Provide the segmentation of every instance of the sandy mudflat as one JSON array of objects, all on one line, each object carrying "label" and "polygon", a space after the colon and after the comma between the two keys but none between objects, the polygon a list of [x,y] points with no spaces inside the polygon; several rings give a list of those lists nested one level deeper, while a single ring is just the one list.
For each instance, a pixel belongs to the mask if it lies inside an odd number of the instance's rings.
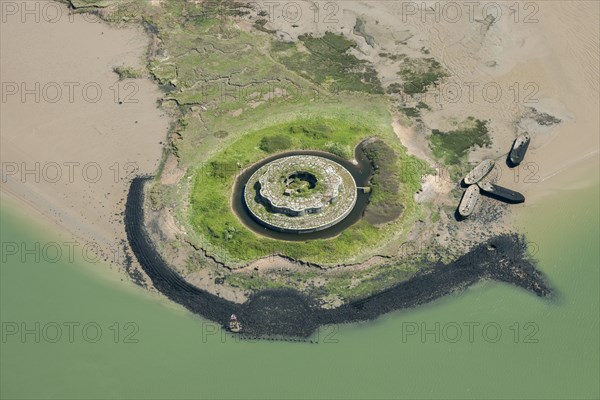
[{"label": "sandy mudflat", "polygon": [[591,1],[575,2],[558,2],[541,3],[545,18],[540,18],[539,35],[545,38],[549,53],[542,59],[543,69],[547,72],[540,84],[549,89],[541,94],[547,96],[549,105],[554,98],[559,107],[564,107],[567,115],[564,122],[556,127],[550,134],[551,138],[540,146],[535,145],[527,160],[537,163],[539,167],[540,182],[533,191],[528,187],[523,189],[531,192],[534,197],[566,188],[598,183],[599,143],[600,139],[599,46],[599,33],[598,18],[600,11],[600,3]]},{"label": "sandy mudflat", "polygon": [[[525,161],[534,165],[524,165],[518,173],[504,168],[500,183],[523,192],[530,202],[567,187],[598,183],[599,129],[599,36],[598,19],[600,4],[592,1],[536,2],[540,9],[534,14],[538,22],[525,23],[525,15],[534,10],[522,8],[519,18],[523,23],[515,23],[506,11],[496,25],[492,26],[476,48],[474,65],[460,65],[460,60],[452,56],[452,47],[448,48],[448,41],[442,41],[432,48],[432,53],[439,53],[456,62],[454,70],[465,81],[474,81],[484,85],[489,82],[497,82],[503,89],[518,83],[521,91],[516,104],[513,92],[504,90],[501,100],[497,103],[483,102],[473,107],[479,118],[491,118],[494,143],[487,155],[494,156],[508,151],[515,134],[528,129],[532,134],[532,143]],[[561,119],[562,123],[552,128],[523,122],[515,124],[514,117],[517,106],[534,108]],[[468,109],[472,104],[459,104],[456,111]],[[540,88],[537,93],[528,98],[529,89]],[[494,68],[486,65],[489,60],[498,63]],[[527,83],[535,84],[526,88]]]},{"label": "sandy mudflat", "polygon": [[[1,26],[1,77],[3,89],[1,128],[2,196],[9,196],[35,212],[37,218],[41,213],[79,240],[97,242],[104,248],[113,248],[125,237],[122,223],[123,199],[128,188],[128,177],[134,170],[138,173],[154,173],[161,155],[161,142],[166,135],[168,120],[157,108],[156,101],[161,95],[156,85],[145,79],[136,79],[126,86],[111,69],[116,65],[141,65],[149,40],[141,29],[115,29],[79,16],[70,19],[65,7],[61,19],[53,24],[42,19],[37,24],[32,16],[22,23],[19,15],[8,18]],[[8,95],[7,84],[17,83],[19,93]],[[34,92],[21,98],[22,84]],[[23,170],[34,171],[23,175]],[[74,90],[69,94],[69,84]]]},{"label": "sandy mudflat", "polygon": [[[534,137],[526,161],[534,163],[533,170],[522,170],[516,179],[515,172],[503,167],[500,183],[523,192],[530,202],[569,186],[598,182],[599,144],[599,21],[600,3],[593,1],[550,1],[533,2],[480,2],[471,10],[465,2],[452,2],[460,7],[460,17],[449,8],[443,9],[444,2],[348,1],[338,2],[339,9],[321,10],[316,24],[311,1],[301,2],[302,16],[296,28],[278,13],[270,26],[281,31],[282,37],[293,39],[305,32],[323,33],[328,30],[341,32],[355,39],[359,46],[356,56],[374,62],[384,85],[397,79],[398,64],[379,56],[381,52],[423,56],[422,48],[445,65],[452,75],[441,88],[447,93],[434,99],[433,94],[427,97],[435,110],[424,117],[427,127],[445,130],[453,129],[453,123],[469,116],[490,121],[493,148],[474,151],[470,161],[477,162],[487,157],[503,159],[517,134],[527,129]],[[563,123],[553,127],[545,127],[519,120],[518,116],[528,106],[561,119]],[[411,153],[427,160],[427,142],[419,139],[410,128],[395,127]],[[375,41],[370,44],[353,30],[358,19],[364,20],[364,31]],[[488,29],[483,22],[485,12],[497,15],[496,5],[500,6],[500,17]],[[502,92],[496,99],[493,91],[498,86]],[[469,95],[469,86],[473,87],[473,100]],[[452,90],[455,84],[461,90]]]}]

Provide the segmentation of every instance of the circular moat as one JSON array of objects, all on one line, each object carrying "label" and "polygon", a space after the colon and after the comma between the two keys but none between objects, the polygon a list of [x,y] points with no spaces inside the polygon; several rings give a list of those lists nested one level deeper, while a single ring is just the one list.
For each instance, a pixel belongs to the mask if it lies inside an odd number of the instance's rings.
[{"label": "circular moat", "polygon": [[312,155],[291,155],[274,160],[259,168],[246,183],[244,191],[244,199],[247,207],[257,221],[269,228],[284,232],[297,233],[306,233],[322,230],[334,225],[343,219],[352,211],[357,199],[357,187],[353,177],[348,170],[336,162],[320,156]]},{"label": "circular moat", "polygon": [[305,150],[291,151],[271,156],[260,161],[240,173],[234,185],[232,196],[232,208],[240,220],[251,230],[264,236],[280,240],[301,241],[334,237],[358,221],[362,216],[369,200],[369,194],[357,188],[368,186],[373,172],[372,166],[359,145],[355,151],[355,163],[326,152]]}]

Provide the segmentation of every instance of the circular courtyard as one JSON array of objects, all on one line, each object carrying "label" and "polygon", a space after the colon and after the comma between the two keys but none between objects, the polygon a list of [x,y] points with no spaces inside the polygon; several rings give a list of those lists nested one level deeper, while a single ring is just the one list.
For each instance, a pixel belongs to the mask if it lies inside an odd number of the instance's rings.
[{"label": "circular courtyard", "polygon": [[357,199],[357,188],[354,178],[346,168],[332,160],[314,155],[293,155],[274,160],[264,165],[254,172],[244,187],[244,201],[253,217],[264,226],[284,232],[312,232],[325,229],[341,221],[352,211]]}]

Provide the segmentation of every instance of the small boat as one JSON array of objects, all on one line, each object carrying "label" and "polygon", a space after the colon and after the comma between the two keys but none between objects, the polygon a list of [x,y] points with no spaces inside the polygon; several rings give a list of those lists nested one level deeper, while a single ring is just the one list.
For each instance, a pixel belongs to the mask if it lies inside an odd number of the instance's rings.
[{"label": "small boat", "polygon": [[494,168],[495,164],[494,160],[489,159],[481,162],[472,170],[465,176],[464,180],[465,184],[470,185],[474,184],[478,182],[486,176]]},{"label": "small boat", "polygon": [[525,197],[520,193],[501,186],[495,185],[489,182],[479,183],[479,187],[485,192],[501,200],[511,203],[521,203],[525,201]]},{"label": "small boat", "polygon": [[230,318],[229,325],[229,329],[231,332],[238,333],[242,331],[242,327],[241,323],[237,320],[237,316],[234,314],[232,314]]},{"label": "small boat", "polygon": [[509,155],[509,159],[513,166],[516,166],[520,164],[524,158],[529,145],[531,139],[529,134],[526,132],[517,137],[514,142]]},{"label": "small boat", "polygon": [[479,198],[479,186],[475,185],[470,185],[464,193],[459,205],[458,211],[461,216],[466,217],[472,214]]}]

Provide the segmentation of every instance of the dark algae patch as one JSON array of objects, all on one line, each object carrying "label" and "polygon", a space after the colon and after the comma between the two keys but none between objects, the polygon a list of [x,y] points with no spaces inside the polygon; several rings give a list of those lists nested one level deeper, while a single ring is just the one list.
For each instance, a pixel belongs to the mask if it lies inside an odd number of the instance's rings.
[{"label": "dark algae patch", "polygon": [[400,177],[396,166],[398,162],[398,156],[394,150],[383,141],[378,139],[367,142],[363,147],[363,151],[365,155],[369,160],[374,170],[374,174],[372,180],[372,189],[373,197],[365,213],[365,218],[369,223],[378,224],[392,221],[399,217],[404,207],[399,196],[400,184]]},{"label": "dark algae patch", "polygon": [[479,245],[450,264],[433,263],[413,277],[379,293],[348,303],[337,308],[328,310],[322,309],[309,297],[291,289],[271,289],[256,293],[243,304],[233,303],[193,286],[186,281],[165,262],[155,248],[144,227],[144,185],[151,177],[138,177],[133,180],[127,198],[125,213],[125,224],[128,240],[136,258],[159,292],[192,312],[226,327],[231,314],[235,313],[244,326],[244,335],[253,338],[308,338],[319,326],[371,320],[391,311],[410,308],[433,301],[441,297],[464,289],[484,279],[491,279],[512,284],[530,291],[541,297],[548,297],[552,293],[527,253],[526,240],[515,234],[503,234]]},{"label": "dark algae patch", "polygon": [[[399,72],[398,73],[401,77],[403,81],[402,89],[404,93],[410,95],[424,93],[432,86],[436,85],[443,78],[448,76],[448,74],[439,62],[432,58],[417,58],[413,59],[406,59],[403,63]],[[390,92],[394,92],[393,88]]]},{"label": "dark algae patch", "polygon": [[415,118],[417,118],[421,116],[419,109],[415,107],[401,107],[399,110],[405,115],[408,117]]},{"label": "dark algae patch", "polygon": [[119,79],[119,80],[130,79],[134,79],[139,78],[143,76],[143,72],[139,70],[132,67],[121,66],[117,66],[113,68],[113,72],[114,72],[118,75]]}]

